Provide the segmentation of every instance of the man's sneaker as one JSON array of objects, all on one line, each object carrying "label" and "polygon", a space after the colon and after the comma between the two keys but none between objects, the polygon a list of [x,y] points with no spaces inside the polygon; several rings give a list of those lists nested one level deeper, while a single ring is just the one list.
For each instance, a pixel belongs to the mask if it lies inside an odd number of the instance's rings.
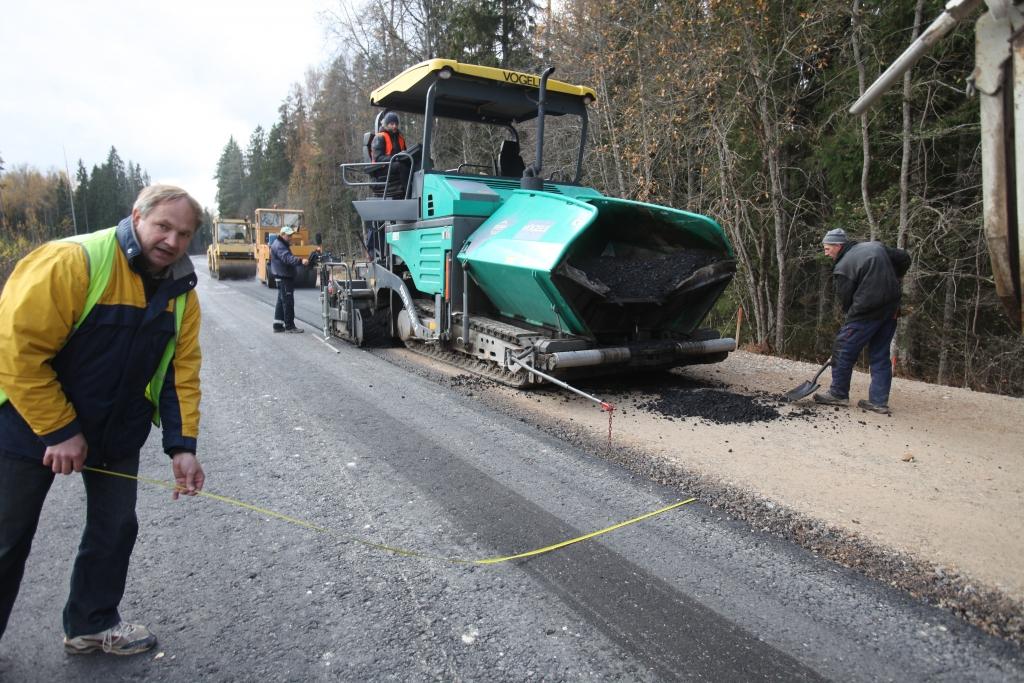
[{"label": "man's sneaker", "polygon": [[283,332],[285,331],[285,327],[283,323],[274,322],[273,327],[273,331],[276,333]]},{"label": "man's sneaker", "polygon": [[98,651],[118,655],[132,655],[148,651],[156,645],[158,639],[142,624],[133,624],[122,621],[114,627],[95,634],[79,636],[72,638],[64,637],[64,650],[70,654],[84,654]]},{"label": "man's sneaker", "polygon": [[849,406],[849,398],[842,398],[832,395],[830,391],[826,391],[821,393],[816,393],[812,396],[815,402],[821,404],[841,406]]},{"label": "man's sneaker", "polygon": [[890,415],[892,410],[886,405],[881,405],[875,404],[868,400],[860,400],[857,405],[860,408],[867,411],[874,412],[879,414]]},{"label": "man's sneaker", "polygon": [[293,328],[285,328],[284,332],[293,333],[304,333],[304,329],[295,327],[291,327]]}]

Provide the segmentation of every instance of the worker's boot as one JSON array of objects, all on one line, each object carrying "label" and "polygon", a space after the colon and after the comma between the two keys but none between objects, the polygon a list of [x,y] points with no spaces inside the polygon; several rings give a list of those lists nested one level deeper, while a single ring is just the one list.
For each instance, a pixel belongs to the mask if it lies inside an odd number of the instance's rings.
[{"label": "worker's boot", "polygon": [[875,404],[868,400],[859,400],[857,406],[866,411],[887,415],[891,414],[891,409],[886,405]]},{"label": "worker's boot", "polygon": [[840,406],[849,406],[849,398],[841,397],[834,396],[829,390],[821,393],[815,393],[813,396],[814,401],[820,404]]}]

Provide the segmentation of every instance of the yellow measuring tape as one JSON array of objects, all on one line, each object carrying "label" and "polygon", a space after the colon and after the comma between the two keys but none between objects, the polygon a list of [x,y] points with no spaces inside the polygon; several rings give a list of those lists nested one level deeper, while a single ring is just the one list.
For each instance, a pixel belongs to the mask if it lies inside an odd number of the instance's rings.
[{"label": "yellow measuring tape", "polygon": [[[526,552],[500,557],[472,560],[432,555],[372,542],[360,538],[342,535],[324,527],[235,499],[199,490],[197,495],[249,510],[318,532],[326,533],[341,539],[358,543],[371,548],[403,556],[442,561],[451,563],[473,565],[490,565],[544,554],[630,525],[693,502],[697,499],[691,498],[677,502],[659,509],[578,537]],[[87,466],[83,470],[125,478],[173,490],[184,491],[182,487],[170,482],[125,474]]]}]

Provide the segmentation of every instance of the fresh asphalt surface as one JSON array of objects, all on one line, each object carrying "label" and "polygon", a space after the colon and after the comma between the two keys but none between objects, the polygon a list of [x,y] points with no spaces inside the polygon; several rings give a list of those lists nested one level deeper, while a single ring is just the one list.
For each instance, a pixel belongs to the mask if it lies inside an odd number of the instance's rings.
[{"label": "fresh asphalt surface", "polygon": [[[687,493],[660,487],[424,377],[354,347],[320,342],[317,291],[298,290],[299,318],[312,324],[302,336],[271,333],[273,292],[253,281],[217,283],[199,266],[203,321],[203,433],[199,443],[209,490],[331,530],[324,533],[204,497],[171,502],[169,491],[143,484],[139,492],[140,533],[121,613],[151,626],[161,640],[154,652],[134,657],[64,656],[61,647],[60,615],[84,510],[83,490],[77,476],[58,477],[44,511],[19,599],[0,647],[0,679],[5,681],[192,680],[555,680],[1024,680],[1020,650],[948,615],[694,503],[606,535],[534,558],[487,566],[468,566],[389,553],[352,540],[358,539],[445,557],[479,559],[527,551],[581,535],[682,500]],[[143,456],[142,475],[168,481],[171,471],[155,430]]]}]

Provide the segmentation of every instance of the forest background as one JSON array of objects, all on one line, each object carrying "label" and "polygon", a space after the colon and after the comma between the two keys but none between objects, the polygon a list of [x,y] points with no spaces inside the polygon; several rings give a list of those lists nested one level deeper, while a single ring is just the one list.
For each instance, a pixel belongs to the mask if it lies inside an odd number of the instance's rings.
[{"label": "forest background", "polygon": [[[218,215],[249,216],[255,207],[276,205],[305,209],[308,224],[336,254],[360,256],[361,230],[351,205],[359,192],[340,183],[338,164],[363,160],[362,135],[372,129],[376,111],[368,105],[368,93],[410,65],[435,56],[535,73],[555,64],[557,79],[594,88],[583,182],[611,195],[671,206],[711,216],[725,228],[737,254],[738,274],[708,322],[732,335],[738,308],[744,309],[744,348],[820,362],[825,358],[841,320],[831,287],[831,262],[821,254],[820,237],[832,227],[910,250],[914,264],[904,280],[904,306],[894,349],[898,375],[1016,396],[1024,395],[1024,341],[1011,325],[996,297],[982,225],[980,134],[977,98],[968,97],[974,39],[969,22],[945,38],[872,110],[860,118],[846,112],[852,102],[942,10],[942,0],[674,0],[568,0],[543,6],[532,0],[370,0],[356,7],[343,3],[322,18],[341,49],[331,63],[308,71],[281,101],[278,120],[254,129],[248,141],[227,140],[216,169]],[[63,174],[0,166],[0,279],[33,243],[71,233],[71,196],[80,231],[110,225],[128,213],[134,193],[149,181],[144,171],[112,150],[106,161],[88,172],[80,161],[72,189]],[[462,128],[439,140],[455,162],[477,162],[498,149]],[[558,147],[568,123],[545,133],[545,169],[572,158],[571,150]],[[202,253],[210,240],[208,226],[194,242],[193,253]],[[402,121],[407,137],[415,141],[416,121]]]}]

